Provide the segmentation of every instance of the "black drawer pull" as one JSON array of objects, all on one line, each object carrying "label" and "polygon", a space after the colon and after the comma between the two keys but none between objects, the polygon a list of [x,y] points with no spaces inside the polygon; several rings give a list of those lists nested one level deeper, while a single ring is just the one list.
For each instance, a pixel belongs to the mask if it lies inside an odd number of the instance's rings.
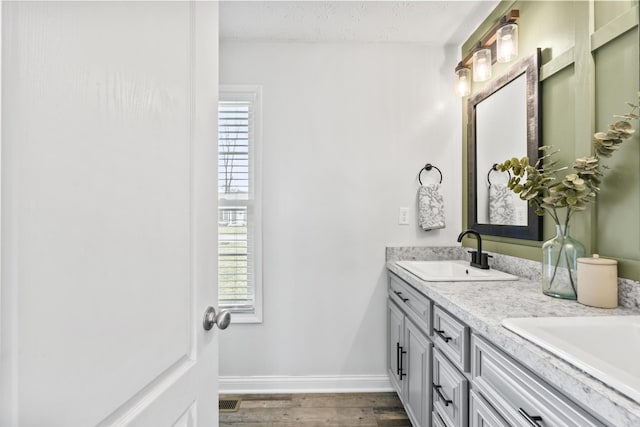
[{"label": "black drawer pull", "polygon": [[437,385],[434,383],[433,382],[433,387],[436,392],[441,400],[443,401],[445,406],[449,406],[448,405],[453,403],[453,401],[446,398],[442,392],[441,390],[442,386],[441,385]]},{"label": "black drawer pull", "polygon": [[444,330],[434,329],[434,332],[440,336],[447,344],[452,338],[445,335],[445,331]]},{"label": "black drawer pull", "polygon": [[542,421],[542,417],[540,416],[532,416],[527,413],[523,408],[519,408],[518,413],[524,418],[525,418],[530,425],[534,427],[540,427],[540,424],[538,424],[538,421]]},{"label": "black drawer pull", "polygon": [[408,298],[404,298],[402,297],[402,293],[398,291],[394,291],[395,294],[404,302],[408,301],[410,299]]}]

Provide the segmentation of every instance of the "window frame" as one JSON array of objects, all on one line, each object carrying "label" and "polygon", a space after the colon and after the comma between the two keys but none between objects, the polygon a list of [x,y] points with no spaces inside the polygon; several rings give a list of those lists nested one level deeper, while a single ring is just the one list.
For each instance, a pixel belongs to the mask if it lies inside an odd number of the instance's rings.
[{"label": "window frame", "polygon": [[[252,240],[254,292],[254,312],[242,312],[227,308],[232,314],[231,323],[263,323],[263,294],[262,271],[262,133],[262,87],[258,85],[219,85],[219,102],[249,101],[252,105],[252,132],[249,141],[249,199],[247,203],[247,211],[248,215],[247,226],[251,222],[253,226]],[[218,197],[218,213],[221,206],[219,192]],[[219,148],[219,139],[215,142]],[[220,158],[218,148],[218,163]],[[218,193],[219,182],[216,188]],[[218,247],[220,242],[218,237]]]}]

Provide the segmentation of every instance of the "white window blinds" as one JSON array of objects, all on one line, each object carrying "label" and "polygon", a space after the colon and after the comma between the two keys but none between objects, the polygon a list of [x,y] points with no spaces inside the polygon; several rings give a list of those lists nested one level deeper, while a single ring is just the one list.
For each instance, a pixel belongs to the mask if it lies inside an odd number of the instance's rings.
[{"label": "white window blinds", "polygon": [[259,243],[260,217],[256,199],[256,185],[255,181],[258,157],[255,145],[257,138],[256,127],[258,107],[255,91],[233,91],[227,92],[223,90],[220,95],[218,119],[218,195],[219,202],[218,217],[218,272],[219,306],[235,313],[260,316],[259,298],[260,294]]}]

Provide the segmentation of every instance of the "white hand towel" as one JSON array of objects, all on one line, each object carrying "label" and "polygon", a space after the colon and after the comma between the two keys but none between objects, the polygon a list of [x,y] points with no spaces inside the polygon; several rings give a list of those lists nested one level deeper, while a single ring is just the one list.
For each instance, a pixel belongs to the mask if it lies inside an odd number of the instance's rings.
[{"label": "white hand towel", "polygon": [[527,225],[528,206],[526,201],[521,200],[518,196],[510,190],[506,184],[492,184],[489,189],[489,223],[493,224],[523,226]]},{"label": "white hand towel", "polygon": [[418,203],[419,223],[422,228],[427,231],[435,229],[445,228],[445,221],[443,197],[440,190],[440,184],[428,184],[420,187],[418,191]]}]

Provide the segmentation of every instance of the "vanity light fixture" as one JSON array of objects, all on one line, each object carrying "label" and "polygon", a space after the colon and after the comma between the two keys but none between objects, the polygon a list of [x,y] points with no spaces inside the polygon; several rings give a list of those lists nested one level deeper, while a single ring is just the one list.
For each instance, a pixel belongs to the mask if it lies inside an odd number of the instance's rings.
[{"label": "vanity light fixture", "polygon": [[473,80],[481,82],[481,81],[485,81],[491,78],[492,57],[490,48],[482,47],[481,43],[479,43],[478,48],[474,51],[473,56]]},{"label": "vanity light fixture", "polygon": [[500,26],[496,33],[496,39],[497,61],[501,63],[506,63],[511,61],[517,57],[518,53],[518,25],[515,23],[507,23],[506,17],[501,17]]},{"label": "vanity light fixture", "polygon": [[471,90],[471,70],[460,62],[455,70],[455,89],[456,95],[463,97],[469,95]]},{"label": "vanity light fixture", "polygon": [[519,18],[519,10],[513,9],[505,15],[488,31],[481,37],[476,48],[465,56],[455,69],[455,91],[458,96],[466,96],[470,94],[471,84],[469,78],[471,73],[469,68],[473,67],[473,81],[485,81],[491,78],[493,62],[497,59],[498,62],[509,62],[517,58],[518,54],[518,27],[517,22]]}]

